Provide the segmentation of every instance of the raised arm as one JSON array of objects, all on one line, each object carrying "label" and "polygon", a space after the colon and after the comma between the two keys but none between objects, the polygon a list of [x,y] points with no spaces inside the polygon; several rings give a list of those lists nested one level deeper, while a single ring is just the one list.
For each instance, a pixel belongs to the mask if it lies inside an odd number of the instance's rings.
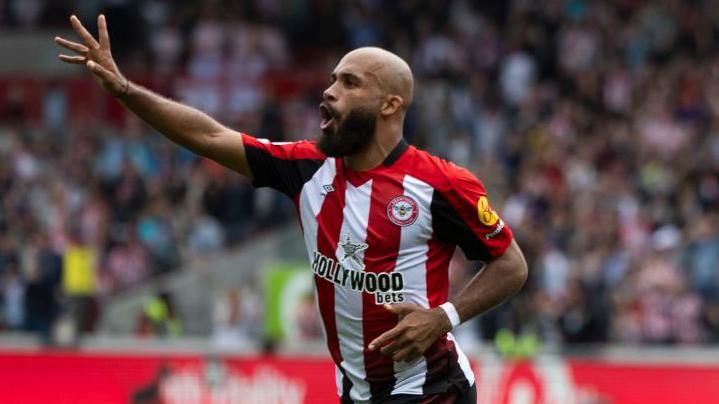
[{"label": "raised arm", "polygon": [[98,27],[99,37],[97,41],[86,29],[74,14],[69,21],[82,43],[74,42],[57,36],[54,41],[59,45],[72,51],[76,55],[59,55],[60,60],[67,63],[84,65],[103,89],[149,125],[174,142],[198,154],[213,160],[252,179],[252,173],[248,165],[241,135],[219,123],[208,115],[194,108],[166,98],[130,81],[122,75],[112,56],[106,20],[103,14],[98,17]]}]

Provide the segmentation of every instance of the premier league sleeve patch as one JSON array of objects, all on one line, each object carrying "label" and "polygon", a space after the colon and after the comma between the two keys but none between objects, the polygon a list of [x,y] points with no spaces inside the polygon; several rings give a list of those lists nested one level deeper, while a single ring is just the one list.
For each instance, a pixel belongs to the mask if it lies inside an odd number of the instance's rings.
[{"label": "premier league sleeve patch", "polygon": [[387,207],[387,216],[390,221],[396,225],[404,227],[413,224],[416,220],[418,216],[418,205],[413,199],[405,195],[401,195],[394,198],[390,201]]},{"label": "premier league sleeve patch", "polygon": [[497,213],[491,208],[487,197],[483,195],[478,199],[477,206],[478,216],[479,220],[483,225],[491,227],[495,225],[499,220]]},{"label": "premier league sleeve patch", "polygon": [[492,231],[483,236],[488,240],[498,235],[504,229],[504,223],[490,205],[487,197],[483,195],[478,199],[477,206],[477,210],[479,222],[485,226],[492,228],[493,227]]}]

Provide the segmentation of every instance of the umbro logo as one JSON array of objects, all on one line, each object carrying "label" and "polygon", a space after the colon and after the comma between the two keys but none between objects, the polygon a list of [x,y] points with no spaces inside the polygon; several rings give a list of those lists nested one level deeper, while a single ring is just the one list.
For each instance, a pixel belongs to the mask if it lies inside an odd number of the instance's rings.
[{"label": "umbro logo", "polygon": [[333,186],[330,184],[326,184],[328,185],[323,185],[322,188],[324,189],[325,193],[329,193],[334,191],[335,190]]}]

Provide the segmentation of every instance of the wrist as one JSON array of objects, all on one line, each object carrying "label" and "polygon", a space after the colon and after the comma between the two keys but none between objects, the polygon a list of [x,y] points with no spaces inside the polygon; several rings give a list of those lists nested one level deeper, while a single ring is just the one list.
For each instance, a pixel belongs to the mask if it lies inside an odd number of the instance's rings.
[{"label": "wrist", "polygon": [[121,88],[121,90],[117,95],[116,93],[115,98],[120,99],[124,98],[128,95],[130,91],[131,83],[126,77],[122,77],[124,80],[124,84]]},{"label": "wrist", "polygon": [[461,324],[461,320],[457,311],[454,305],[450,302],[446,302],[438,306],[444,313],[446,317],[450,327],[450,331],[456,327]]}]

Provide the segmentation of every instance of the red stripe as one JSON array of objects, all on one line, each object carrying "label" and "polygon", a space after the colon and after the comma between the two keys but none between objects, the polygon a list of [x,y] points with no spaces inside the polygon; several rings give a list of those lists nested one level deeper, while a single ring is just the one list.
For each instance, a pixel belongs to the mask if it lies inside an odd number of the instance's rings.
[{"label": "red stripe", "polygon": [[[328,193],[316,218],[318,223],[317,246],[318,251],[328,257],[335,258],[337,245],[343,220],[343,210],[345,202],[345,182],[338,173],[333,181],[334,192]],[[314,279],[316,286],[320,311],[326,331],[328,348],[335,363],[339,366],[342,361],[337,332],[335,316],[335,301],[334,284],[316,275]],[[337,162],[339,174],[339,169],[341,162]]]},{"label": "red stripe", "polygon": [[433,236],[428,243],[426,280],[427,290],[427,296],[430,308],[434,308],[446,302],[448,297],[448,281],[449,263],[454,252],[455,246],[443,243]]},{"label": "red stripe", "polygon": [[[400,246],[401,228],[390,221],[387,217],[387,206],[392,199],[403,194],[403,173],[396,172],[374,176],[372,187],[371,202],[368,222],[366,242],[369,246],[365,253],[365,271],[378,273],[385,272],[392,272],[395,268]],[[383,355],[376,351],[371,352],[367,349],[367,345],[381,334],[394,327],[398,321],[397,316],[391,313],[376,303],[374,294],[363,292],[362,300],[363,314],[364,360],[367,381],[370,385],[370,390],[373,397],[380,397],[390,394],[395,382],[394,371],[394,365],[392,359]]]},{"label": "red stripe", "polygon": [[[456,247],[441,242],[433,236],[428,243],[426,280],[427,288],[427,296],[430,308],[434,308],[447,301],[448,297],[448,281],[449,263]],[[427,367],[427,372],[425,380],[425,386],[434,386],[448,375],[452,366],[457,366],[456,355],[451,354],[453,346],[444,335],[436,341],[424,354]]]}]

